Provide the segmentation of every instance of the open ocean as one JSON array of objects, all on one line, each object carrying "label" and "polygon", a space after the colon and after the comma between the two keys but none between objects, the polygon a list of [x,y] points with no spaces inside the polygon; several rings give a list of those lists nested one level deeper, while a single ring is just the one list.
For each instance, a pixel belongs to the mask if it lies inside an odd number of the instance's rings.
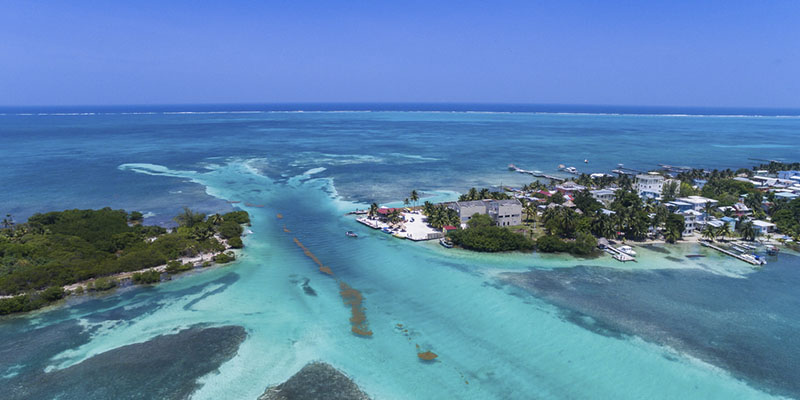
[{"label": "open ocean", "polygon": [[[67,304],[27,315],[0,319],[0,384],[5,399],[48,398],[75,399],[136,398],[256,399],[267,386],[285,381],[309,361],[321,360],[341,369],[375,399],[539,399],[739,399],[800,398],[800,257],[784,250],[762,270],[689,244],[638,248],[639,263],[620,264],[606,256],[594,259],[534,254],[478,254],[396,239],[359,225],[344,213],[372,202],[397,204],[414,188],[432,201],[448,200],[472,186],[524,185],[531,177],[508,171],[507,164],[554,174],[561,163],[586,172],[609,172],[620,163],[637,170],[656,169],[659,163],[713,169],[750,167],[764,160],[800,161],[800,113],[796,110],[732,110],[567,106],[321,104],[317,105],[24,108],[0,108],[0,212],[21,221],[34,213],[71,208],[120,208],[145,212],[148,223],[168,225],[184,205],[206,213],[246,209],[254,220],[241,258],[235,264],[186,275],[154,287],[127,287],[108,295],[71,298]],[[357,337],[350,332],[350,309],[342,303],[337,278],[362,292],[372,338]],[[297,239],[335,272],[335,279],[320,272],[293,239]],[[417,349],[438,353],[435,363],[420,362]],[[360,233],[356,241],[343,236],[348,229]],[[160,362],[143,360],[142,354],[157,354]],[[688,259],[685,254],[707,253],[706,258]],[[177,366],[160,368],[175,359],[186,360]]]}]

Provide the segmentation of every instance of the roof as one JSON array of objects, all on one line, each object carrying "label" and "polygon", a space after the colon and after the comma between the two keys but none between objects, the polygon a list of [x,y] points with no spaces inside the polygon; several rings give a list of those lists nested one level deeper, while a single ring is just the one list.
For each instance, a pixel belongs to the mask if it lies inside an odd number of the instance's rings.
[{"label": "roof", "polygon": [[763,227],[775,227],[776,225],[767,221],[757,220],[752,221],[752,222],[754,226]]},{"label": "roof", "polygon": [[446,231],[449,230],[454,230],[459,229],[456,227],[451,225],[447,225],[442,227],[442,230]]},{"label": "roof", "polygon": [[726,222],[730,222],[735,221],[735,218],[725,216],[719,219]]},{"label": "roof", "polygon": [[680,201],[697,205],[698,204],[713,203],[711,204],[718,203],[718,201],[716,200],[707,198],[700,196],[692,195],[694,196],[682,197],[675,200]]},{"label": "roof", "polygon": [[600,196],[605,195],[614,195],[615,192],[609,189],[599,189],[595,190],[591,190],[590,192],[592,195],[596,195]]},{"label": "roof", "polygon": [[472,201],[460,201],[456,203],[459,207],[485,207],[487,201],[489,200],[474,200]]},{"label": "roof", "polygon": [[400,208],[387,208],[383,207],[385,208],[380,208],[376,211],[380,214],[388,214],[396,210],[397,211],[401,211],[404,209]]}]

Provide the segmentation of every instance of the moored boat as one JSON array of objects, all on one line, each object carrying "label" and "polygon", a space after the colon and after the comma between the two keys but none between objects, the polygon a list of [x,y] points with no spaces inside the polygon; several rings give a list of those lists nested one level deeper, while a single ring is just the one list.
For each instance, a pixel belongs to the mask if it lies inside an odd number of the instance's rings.
[{"label": "moored boat", "polygon": [[347,231],[346,230],[345,235],[352,238],[357,238],[358,236],[359,235],[352,231]]},{"label": "moored boat", "polygon": [[441,245],[446,248],[452,248],[453,246],[453,244],[451,240],[445,237],[444,237],[439,240],[440,245]]},{"label": "moored boat", "polygon": [[631,246],[624,245],[617,248],[617,250],[629,256],[634,257],[638,254],[633,250]]}]

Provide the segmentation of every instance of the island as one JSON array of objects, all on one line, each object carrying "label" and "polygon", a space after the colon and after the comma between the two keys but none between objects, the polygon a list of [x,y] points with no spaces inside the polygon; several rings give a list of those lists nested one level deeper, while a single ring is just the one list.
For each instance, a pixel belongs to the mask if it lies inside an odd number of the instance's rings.
[{"label": "island", "polygon": [[207,216],[186,208],[174,219],[178,226],[169,229],[157,226],[144,225],[142,213],[104,208],[97,210],[64,210],[32,215],[25,223],[16,224],[8,214],[0,230],[0,315],[34,310],[61,299],[70,294],[107,290],[127,281],[137,284],[148,284],[160,282],[164,276],[190,270],[194,268],[226,263],[235,259],[234,249],[242,248],[243,225],[249,224],[250,218],[245,210]]}]

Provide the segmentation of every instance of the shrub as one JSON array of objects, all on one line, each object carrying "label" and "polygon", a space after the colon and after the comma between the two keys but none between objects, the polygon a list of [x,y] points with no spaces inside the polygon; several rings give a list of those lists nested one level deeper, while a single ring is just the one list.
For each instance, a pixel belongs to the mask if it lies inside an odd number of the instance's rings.
[{"label": "shrub", "polygon": [[58,300],[64,297],[66,293],[62,287],[58,286],[49,287],[40,293],[41,298],[46,301],[51,302]]},{"label": "shrub", "polygon": [[241,225],[234,221],[225,220],[217,229],[218,233],[219,231],[220,236],[226,239],[239,236],[243,233],[243,229]]},{"label": "shrub", "polygon": [[456,230],[448,232],[448,236],[456,244],[466,249],[484,252],[496,252],[520,250],[532,250],[534,246],[533,241],[520,234],[500,227],[480,225],[480,220],[478,220],[477,226],[462,230]]},{"label": "shrub", "polygon": [[233,248],[238,249],[243,248],[244,246],[241,237],[237,236],[236,236],[229,239],[228,240],[228,245]]},{"label": "shrub", "polygon": [[235,260],[235,256],[233,252],[228,252],[226,253],[221,253],[215,256],[214,259],[215,262],[221,264],[227,263],[232,261]]},{"label": "shrub", "polygon": [[222,217],[224,221],[231,221],[237,224],[250,224],[250,219],[249,214],[245,211],[236,211],[224,214]]},{"label": "shrub", "polygon": [[146,271],[134,273],[132,276],[132,279],[135,284],[150,284],[160,282],[161,278],[161,273],[154,269],[151,269]]},{"label": "shrub", "polygon": [[102,277],[101,278],[97,278],[94,282],[90,283],[89,289],[95,291],[104,291],[109,290],[117,286],[118,282],[112,278]]},{"label": "shrub", "polygon": [[188,263],[183,264],[176,260],[170,260],[167,264],[165,271],[170,274],[173,274],[181,272],[191,270],[194,264]]}]

